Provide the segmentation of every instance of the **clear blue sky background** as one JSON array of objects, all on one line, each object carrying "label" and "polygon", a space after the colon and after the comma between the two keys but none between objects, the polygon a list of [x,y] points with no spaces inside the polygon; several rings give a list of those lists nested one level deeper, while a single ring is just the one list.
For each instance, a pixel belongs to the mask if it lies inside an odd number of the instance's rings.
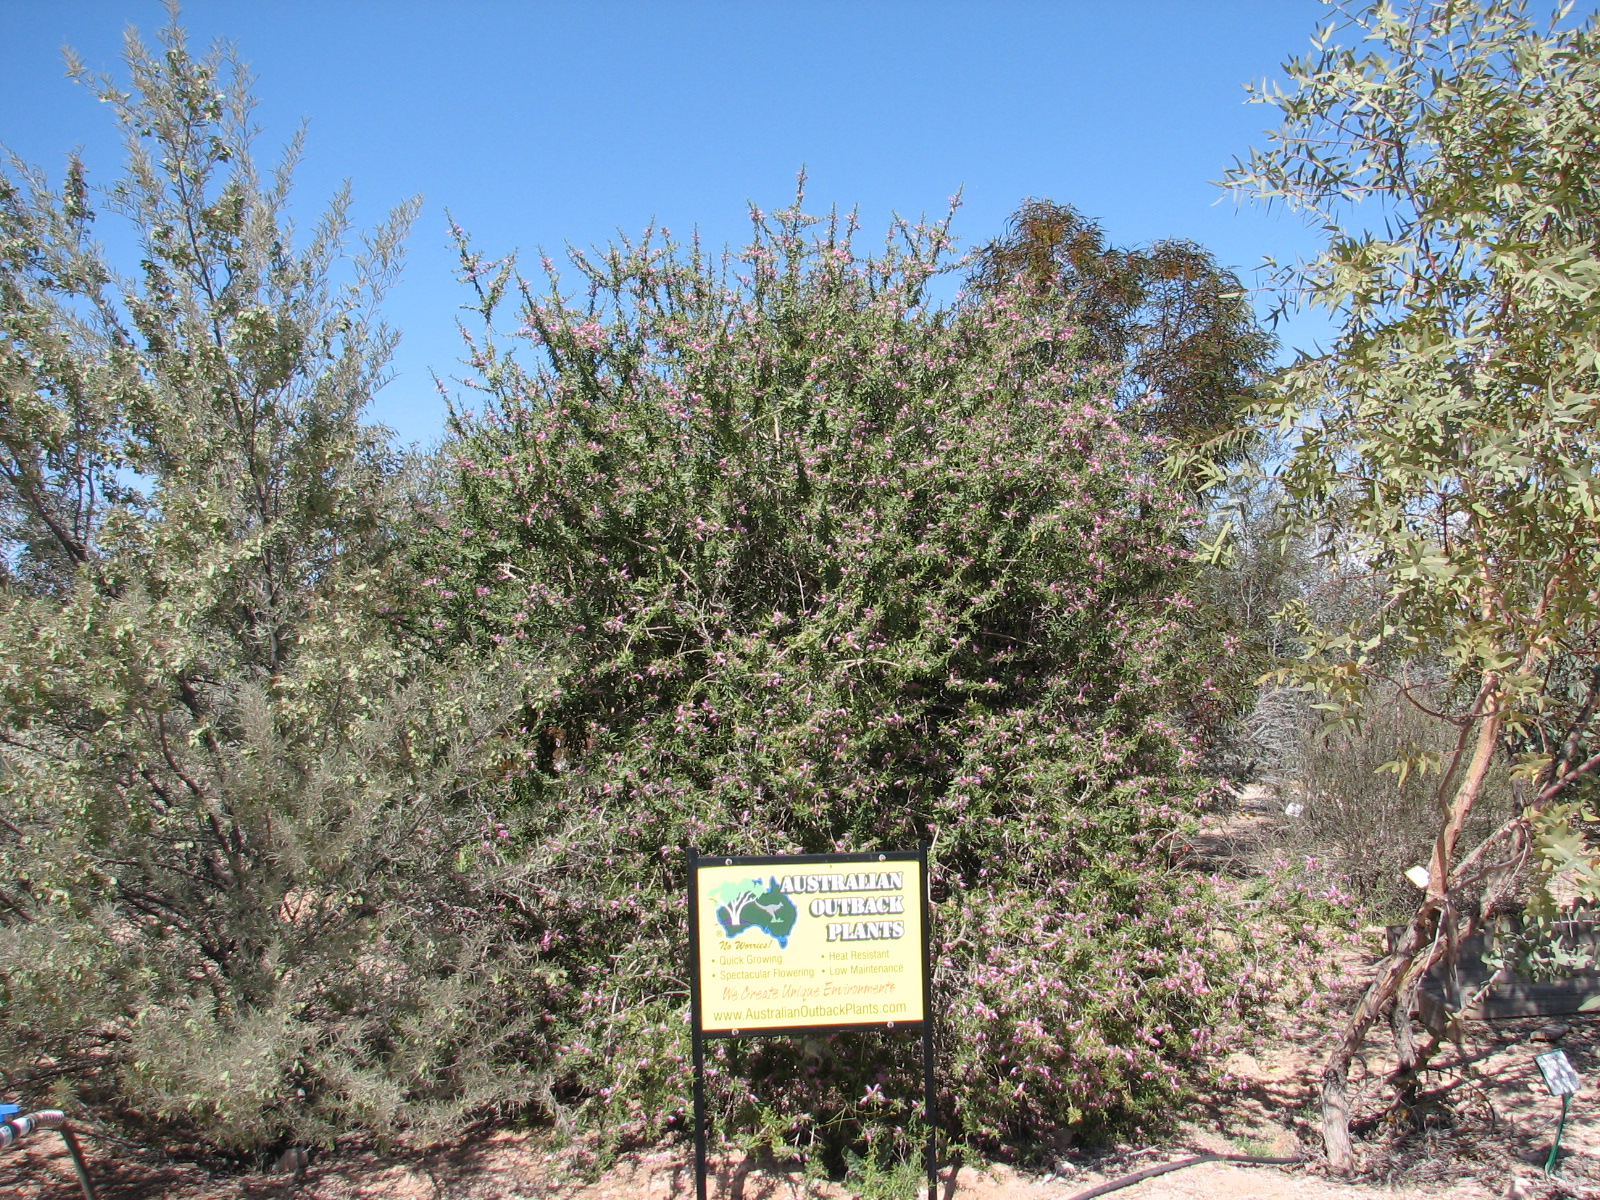
[{"label": "clear blue sky background", "polygon": [[[991,239],[1025,196],[1076,204],[1121,245],[1174,236],[1202,242],[1251,283],[1264,254],[1289,259],[1316,246],[1295,217],[1237,204],[1213,185],[1234,158],[1260,142],[1274,110],[1244,104],[1244,82],[1274,76],[1328,14],[1320,0],[1069,0],[1043,2],[602,0],[556,3],[473,0],[190,0],[183,18],[196,41],[232,38],[255,70],[267,151],[309,120],[309,149],[298,183],[308,214],[346,178],[354,181],[359,219],[369,225],[400,199],[420,192],[427,204],[411,239],[407,277],[385,310],[404,335],[393,381],[373,411],[405,441],[431,442],[440,434],[444,411],[428,373],[457,371],[456,309],[463,299],[447,243],[446,207],[488,253],[596,244],[655,220],[718,245],[744,237],[748,201],[770,210],[789,200],[801,165],[809,171],[808,210],[856,207],[874,235],[892,215],[941,214],[956,191],[965,196],[955,229],[968,245]],[[57,172],[66,149],[82,146],[97,177],[108,180],[120,162],[108,113],[63,75],[61,46],[74,45],[92,68],[118,70],[122,29],[131,23],[152,36],[164,20],[157,0],[0,0],[0,144]],[[1306,316],[1279,329],[1289,348],[1326,336],[1323,322]]]}]

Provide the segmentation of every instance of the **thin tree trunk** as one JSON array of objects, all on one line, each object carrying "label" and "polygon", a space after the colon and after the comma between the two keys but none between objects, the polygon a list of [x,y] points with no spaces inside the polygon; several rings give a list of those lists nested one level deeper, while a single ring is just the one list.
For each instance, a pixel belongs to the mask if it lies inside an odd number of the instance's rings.
[{"label": "thin tree trunk", "polygon": [[1423,971],[1412,970],[1398,989],[1390,1011],[1390,1021],[1397,1054],[1397,1067],[1390,1079],[1399,1093],[1399,1103],[1408,1111],[1415,1105],[1418,1089],[1418,1072],[1422,1062],[1422,1053],[1416,1040],[1411,1015],[1427,969]]},{"label": "thin tree trunk", "polygon": [[1353,1165],[1353,1152],[1349,1136],[1350,1110],[1347,1086],[1349,1065],[1373,1024],[1390,1004],[1394,1002],[1409,968],[1425,947],[1433,943],[1431,925],[1435,909],[1430,896],[1414,916],[1400,942],[1382,965],[1378,976],[1369,986],[1347,1024],[1343,1036],[1325,1065],[1322,1076],[1321,1107],[1325,1151],[1330,1169],[1337,1174],[1348,1174]]},{"label": "thin tree trunk", "polygon": [[1324,1144],[1329,1167],[1335,1174],[1348,1174],[1353,1167],[1353,1151],[1349,1130],[1351,1113],[1347,1087],[1349,1066],[1376,1020],[1399,998],[1403,985],[1430,969],[1438,955],[1437,920],[1447,903],[1452,862],[1462,826],[1481,793],[1504,722],[1504,712],[1495,697],[1499,680],[1487,675],[1474,710],[1481,714],[1472,759],[1446,810],[1430,861],[1428,890],[1400,941],[1383,964],[1347,1023],[1343,1035],[1325,1065],[1322,1076],[1321,1103]]}]

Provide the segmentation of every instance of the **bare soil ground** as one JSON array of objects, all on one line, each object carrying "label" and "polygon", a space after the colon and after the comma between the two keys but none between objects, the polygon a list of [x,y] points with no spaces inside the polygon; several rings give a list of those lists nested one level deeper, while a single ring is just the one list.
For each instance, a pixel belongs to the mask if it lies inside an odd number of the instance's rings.
[{"label": "bare soil ground", "polygon": [[[1191,1155],[1210,1152],[1303,1158],[1292,1168],[1206,1163],[1148,1180],[1114,1194],[1123,1200],[1397,1200],[1600,1199],[1600,1106],[1589,1089],[1575,1096],[1563,1139],[1566,1152],[1554,1178],[1542,1174],[1560,1108],[1547,1094],[1533,1057],[1559,1045],[1585,1080],[1600,1079],[1600,1018],[1589,1016],[1469,1024],[1462,1042],[1438,1054],[1420,1129],[1399,1121],[1358,1122],[1360,1170],[1353,1180],[1330,1180],[1319,1167],[1315,1103],[1317,1073],[1361,977],[1381,952],[1381,931],[1371,929],[1338,953],[1336,983],[1321,1004],[1279,1013],[1253,1043],[1227,1060],[1224,1083],[1156,1145],[1065,1151],[1046,1168],[1027,1170],[1004,1164],[970,1166],[940,1175],[939,1200],[1067,1200],[1102,1182]],[[165,1163],[104,1142],[89,1144],[91,1166],[103,1200],[363,1200],[380,1197],[410,1200],[688,1200],[696,1194],[690,1147],[679,1142],[629,1156],[595,1179],[573,1170],[570,1148],[544,1134],[498,1130],[448,1146],[386,1154],[352,1143],[313,1158],[303,1175],[214,1175],[192,1165]],[[853,1195],[848,1187],[750,1160],[716,1162],[709,1195],[717,1200],[836,1200]],[[0,1157],[0,1198],[66,1200],[80,1195],[59,1137],[46,1132]],[[1238,881],[1252,872],[1277,810],[1256,794],[1230,819],[1214,823],[1195,847],[1199,867]],[[1372,1035],[1352,1079],[1357,1114],[1379,1115],[1387,1098],[1383,1081],[1392,1061],[1387,1029]]]},{"label": "bare soil ground", "polygon": [[[479,1143],[393,1159],[353,1149],[314,1164],[300,1181],[286,1176],[209,1177],[197,1168],[148,1166],[96,1155],[91,1166],[102,1200],[267,1200],[274,1197],[331,1200],[390,1198],[403,1200],[688,1200],[696,1194],[692,1165],[680,1146],[632,1156],[593,1182],[565,1177],[538,1141],[501,1133]],[[1372,1200],[1377,1192],[1399,1198],[1433,1196],[1480,1200],[1507,1194],[1507,1177],[1502,1174],[1483,1180],[1391,1187],[1331,1182],[1309,1169],[1206,1163],[1134,1185],[1115,1194],[1130,1200]],[[1170,1146],[1060,1173],[1018,1171],[1001,1163],[942,1172],[937,1196],[945,1200],[1067,1200],[1107,1178],[1183,1155],[1182,1147]],[[708,1194],[718,1200],[841,1200],[855,1194],[841,1183],[807,1182],[803,1176],[747,1163],[717,1163]],[[65,1155],[47,1144],[13,1155],[0,1172],[0,1195],[26,1200],[67,1200],[81,1196]],[[1568,1189],[1556,1194],[1588,1196],[1591,1188]],[[1550,1190],[1530,1184],[1529,1193]]]}]

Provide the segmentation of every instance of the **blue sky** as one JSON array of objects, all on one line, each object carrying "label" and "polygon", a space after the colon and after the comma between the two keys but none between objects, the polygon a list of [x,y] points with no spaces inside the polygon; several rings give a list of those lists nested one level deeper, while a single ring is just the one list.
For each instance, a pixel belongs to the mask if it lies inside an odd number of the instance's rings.
[{"label": "blue sky", "polygon": [[[1177,236],[1202,242],[1251,283],[1262,257],[1311,253],[1316,242],[1292,215],[1237,204],[1212,183],[1272,125],[1272,109],[1245,105],[1244,82],[1275,76],[1283,59],[1302,52],[1328,8],[1318,0],[1060,0],[1054,3],[881,0],[717,3],[706,0],[499,2],[492,0],[190,0],[183,17],[195,41],[231,38],[255,70],[266,152],[309,120],[309,145],[298,188],[308,216],[346,177],[354,182],[358,219],[370,225],[397,201],[420,192],[426,205],[410,241],[406,279],[385,308],[405,339],[373,414],[406,441],[434,441],[444,414],[428,372],[454,373],[460,348],[453,321],[464,294],[453,280],[446,207],[488,254],[599,243],[657,220],[681,236],[695,227],[713,245],[743,238],[749,201],[769,210],[791,199],[798,170],[809,171],[808,210],[858,207],[866,231],[876,234],[892,215],[942,214],[953,193],[965,198],[954,228],[969,245],[994,237],[1023,197],[1050,197],[1096,217],[1119,245]],[[93,68],[116,70],[125,25],[153,34],[164,18],[157,0],[0,0],[0,144],[55,171],[69,147],[82,146],[97,177],[108,180],[120,161],[106,111],[63,75],[60,48],[72,44]],[[1310,316],[1279,329],[1288,346],[1309,346],[1326,328]]]}]

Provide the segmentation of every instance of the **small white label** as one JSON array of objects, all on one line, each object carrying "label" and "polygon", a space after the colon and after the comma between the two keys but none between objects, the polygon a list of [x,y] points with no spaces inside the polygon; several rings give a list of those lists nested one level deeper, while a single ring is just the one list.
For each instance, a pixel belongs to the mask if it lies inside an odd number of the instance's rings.
[{"label": "small white label", "polygon": [[1416,865],[1405,871],[1403,875],[1419,889],[1427,889],[1431,880],[1429,869],[1421,865]]},{"label": "small white label", "polygon": [[1537,1056],[1535,1061],[1544,1077],[1548,1090],[1552,1096],[1570,1095],[1580,1090],[1581,1080],[1567,1058],[1563,1050],[1555,1050]]},{"label": "small white label", "polygon": [[1302,803],[1295,801],[1288,804],[1283,810],[1285,815],[1291,818],[1297,818],[1304,814],[1305,809]]}]

